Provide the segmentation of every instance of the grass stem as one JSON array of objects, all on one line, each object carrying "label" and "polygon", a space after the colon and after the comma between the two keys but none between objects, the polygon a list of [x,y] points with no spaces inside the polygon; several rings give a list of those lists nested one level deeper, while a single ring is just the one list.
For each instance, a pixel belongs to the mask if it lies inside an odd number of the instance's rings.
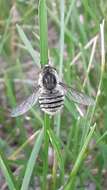
[{"label": "grass stem", "polygon": [[[47,15],[46,0],[40,0],[39,3],[39,19],[40,35],[40,60],[41,66],[48,64],[48,28],[47,19]],[[44,152],[43,169],[43,178],[42,189],[45,190],[47,189],[47,184],[46,179],[47,181],[48,165],[48,157],[49,141],[49,137],[47,132],[50,126],[50,119],[48,115],[46,114],[44,114]]]}]

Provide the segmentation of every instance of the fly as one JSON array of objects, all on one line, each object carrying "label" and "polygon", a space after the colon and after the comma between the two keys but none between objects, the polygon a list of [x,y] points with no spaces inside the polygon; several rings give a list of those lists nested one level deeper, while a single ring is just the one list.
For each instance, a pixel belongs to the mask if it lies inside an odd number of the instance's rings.
[{"label": "fly", "polygon": [[60,111],[64,105],[64,99],[67,98],[71,101],[72,101],[79,104],[87,105],[94,105],[94,100],[90,97],[86,95],[83,93],[77,91],[71,87],[69,87],[65,84],[60,81],[58,74],[55,68],[49,65],[45,65],[41,72],[40,73],[38,78],[38,82],[32,95],[29,97],[17,107],[12,110],[10,115],[12,116],[10,117],[16,117],[25,113],[29,110],[38,102],[42,111],[48,114],[53,115]]}]

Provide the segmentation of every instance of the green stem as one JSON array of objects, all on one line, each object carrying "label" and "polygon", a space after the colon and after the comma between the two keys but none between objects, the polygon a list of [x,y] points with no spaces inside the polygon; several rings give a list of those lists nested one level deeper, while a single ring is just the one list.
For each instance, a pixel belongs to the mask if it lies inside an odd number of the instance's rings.
[{"label": "green stem", "polygon": [[[39,3],[39,19],[40,35],[40,58],[41,66],[46,65],[44,64],[48,64],[48,30],[47,17],[47,13],[46,0],[40,0]],[[44,150],[43,167],[43,178],[42,189],[45,190],[47,189],[47,182],[46,184],[48,169],[48,155],[49,141],[49,137],[47,132],[50,126],[50,119],[48,115],[46,113],[44,116]]]},{"label": "green stem", "polygon": [[46,184],[47,179],[48,167],[48,153],[49,143],[49,139],[48,132],[47,132],[50,126],[50,120],[49,115],[45,114],[44,117],[44,153],[43,168],[43,180],[42,189],[45,190],[47,189],[47,182]]},{"label": "green stem", "polygon": [[48,30],[47,15],[46,0],[40,0],[39,5],[39,18],[40,34],[40,57],[41,65],[44,65],[48,63]]},{"label": "green stem", "polygon": [[53,181],[52,181],[53,183],[52,186],[53,184],[52,189],[53,190],[57,189],[56,188],[56,184],[57,174],[57,163],[56,156],[56,152],[54,150],[54,158],[53,169],[52,173],[53,171],[52,175]]}]

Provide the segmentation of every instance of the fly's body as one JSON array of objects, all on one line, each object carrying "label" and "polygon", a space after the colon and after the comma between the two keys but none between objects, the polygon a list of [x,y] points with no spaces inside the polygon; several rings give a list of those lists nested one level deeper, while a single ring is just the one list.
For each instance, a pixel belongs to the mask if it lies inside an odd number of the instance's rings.
[{"label": "fly's body", "polygon": [[40,89],[39,103],[41,110],[51,115],[53,115],[57,112],[60,111],[64,104],[64,95],[65,97],[64,91],[59,84],[59,82],[56,70],[51,67],[47,66],[45,66],[45,70],[44,68],[43,73],[40,74],[39,79],[39,84],[41,88]]},{"label": "fly's body", "polygon": [[58,74],[55,68],[49,65],[46,65],[41,71],[39,75],[38,81],[38,85],[36,86],[34,91],[32,95],[21,104],[17,107],[12,110],[11,115],[12,117],[16,117],[25,113],[33,106],[39,101],[40,109],[48,114],[53,115],[60,111],[64,104],[64,99],[66,98],[70,100],[70,101],[74,101],[76,103],[87,105],[92,105],[94,104],[94,100],[88,96],[83,93],[81,93],[68,86],[60,81]]}]

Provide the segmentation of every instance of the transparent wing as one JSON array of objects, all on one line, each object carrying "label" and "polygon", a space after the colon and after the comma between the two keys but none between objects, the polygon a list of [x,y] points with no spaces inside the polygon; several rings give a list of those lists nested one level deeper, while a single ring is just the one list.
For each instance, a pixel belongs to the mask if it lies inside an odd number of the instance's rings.
[{"label": "transparent wing", "polygon": [[85,94],[77,91],[71,88],[71,89],[68,90],[69,95],[69,99],[71,96],[71,101],[72,99],[75,103],[76,102],[80,104],[87,105],[94,105],[94,103],[95,103],[93,99]]},{"label": "transparent wing", "polygon": [[70,100],[80,104],[87,105],[94,105],[95,103],[95,102],[92,98],[85,94],[81,92],[79,92],[76,90],[72,88],[67,86],[66,84],[60,83],[61,86],[64,87],[65,91],[66,89],[66,95]]},{"label": "transparent wing", "polygon": [[11,111],[10,116],[12,117],[16,117],[25,113],[35,105],[38,99],[39,94],[39,90],[36,92],[35,92],[24,101],[18,106]]}]

